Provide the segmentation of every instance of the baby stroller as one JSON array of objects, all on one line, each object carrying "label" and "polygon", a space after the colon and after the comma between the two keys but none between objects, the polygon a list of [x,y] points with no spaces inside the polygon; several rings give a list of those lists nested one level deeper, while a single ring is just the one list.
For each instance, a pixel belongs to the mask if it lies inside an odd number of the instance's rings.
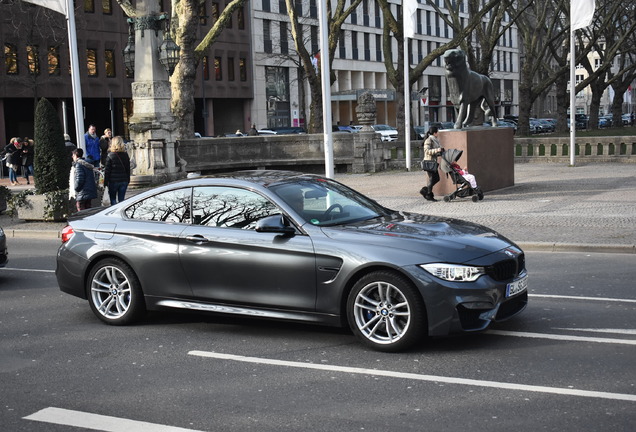
[{"label": "baby stroller", "polygon": [[456,163],[464,151],[456,149],[448,149],[441,156],[440,167],[446,174],[448,178],[449,174],[456,187],[455,191],[443,197],[444,202],[448,202],[457,197],[464,198],[471,196],[473,203],[483,199],[483,193],[479,187],[473,188],[469,182],[462,175]]}]

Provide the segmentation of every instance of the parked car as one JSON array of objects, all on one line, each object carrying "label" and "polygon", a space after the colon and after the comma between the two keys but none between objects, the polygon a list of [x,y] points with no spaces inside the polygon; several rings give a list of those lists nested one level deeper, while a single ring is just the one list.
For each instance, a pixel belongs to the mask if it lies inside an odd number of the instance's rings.
[{"label": "parked car", "polygon": [[555,131],[556,130],[555,123],[547,119],[538,119],[537,121],[541,126],[543,134],[544,133],[550,133]]},{"label": "parked car", "polygon": [[268,131],[278,135],[289,134],[305,134],[306,132],[304,128],[300,127],[274,127],[270,128],[266,128],[262,130],[258,130],[259,134],[262,132],[267,133]]},{"label": "parked car", "polygon": [[345,126],[336,125],[332,126],[332,132],[335,132],[340,133],[338,132],[351,133],[358,132],[358,130],[354,129],[350,126]]},{"label": "parked car", "polygon": [[632,123],[632,114],[626,113],[622,115],[623,126],[631,125]]},{"label": "parked car", "polygon": [[605,116],[599,117],[599,128],[607,128],[612,126],[612,117],[608,115],[609,116]]},{"label": "parked car", "polygon": [[398,131],[393,127],[388,125],[382,124],[378,124],[376,125],[372,125],[372,127],[376,133],[381,134],[381,141],[396,141],[398,137]]},{"label": "parked car", "polygon": [[87,300],[96,317],[111,325],[128,325],[141,319],[147,309],[189,310],[239,316],[350,327],[357,338],[368,347],[383,351],[399,351],[422,343],[427,336],[442,336],[450,333],[483,330],[492,322],[518,315],[527,305],[527,275],[523,250],[490,228],[460,220],[391,210],[340,183],[321,176],[295,172],[262,170],[180,180],[151,189],[107,208],[96,208],[70,215],[57,256],[56,276],[61,291]]},{"label": "parked car", "polygon": [[0,267],[5,267],[8,261],[8,253],[6,241],[6,236],[2,228],[0,226]]}]

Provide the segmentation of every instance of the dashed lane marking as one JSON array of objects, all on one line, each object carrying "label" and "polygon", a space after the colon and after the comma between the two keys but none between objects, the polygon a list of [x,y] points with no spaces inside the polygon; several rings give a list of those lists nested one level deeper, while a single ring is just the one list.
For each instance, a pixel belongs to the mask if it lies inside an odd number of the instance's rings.
[{"label": "dashed lane marking", "polygon": [[636,402],[636,394],[626,394],[574,389],[509,383],[442,376],[427,375],[383,370],[352,367],[297,362],[255,357],[250,357],[203,351],[189,351],[190,355],[214,359],[288,367],[354,374],[358,374],[433,382],[511,390],[554,394],[559,395],[618,400]]},{"label": "dashed lane marking", "polygon": [[195,430],[133,420],[78,411],[52,407],[48,407],[26,417],[24,419],[42,422],[82,428],[93,430],[108,432],[200,432]]},{"label": "dashed lane marking", "polygon": [[556,295],[538,294],[528,294],[529,297],[548,298],[578,300],[592,301],[613,302],[636,303],[636,299],[627,299],[613,298],[595,297],[573,296]]},{"label": "dashed lane marking", "polygon": [[636,340],[611,338],[607,338],[589,337],[568,335],[539,333],[495,330],[488,330],[483,333],[489,335],[518,337],[527,338],[544,339],[566,341],[568,341],[602,343],[615,344],[636,345]]}]

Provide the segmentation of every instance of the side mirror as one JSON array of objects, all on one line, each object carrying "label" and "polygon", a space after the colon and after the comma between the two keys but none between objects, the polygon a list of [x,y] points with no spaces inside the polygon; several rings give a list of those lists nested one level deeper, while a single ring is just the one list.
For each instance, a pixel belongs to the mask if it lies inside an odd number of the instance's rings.
[{"label": "side mirror", "polygon": [[261,219],[256,223],[255,231],[258,232],[277,233],[285,235],[293,235],[296,233],[296,229],[288,224],[286,220],[283,215],[278,214],[278,215],[269,216]]}]

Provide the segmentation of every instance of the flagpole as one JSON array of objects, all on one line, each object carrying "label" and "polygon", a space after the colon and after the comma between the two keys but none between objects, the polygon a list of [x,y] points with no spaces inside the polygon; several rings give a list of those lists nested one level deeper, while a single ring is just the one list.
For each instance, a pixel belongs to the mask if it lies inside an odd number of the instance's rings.
[{"label": "flagpole", "polygon": [[410,103],[410,89],[409,72],[408,39],[405,35],[403,39],[404,61],[403,60],[404,77],[404,94],[405,116],[405,141],[406,163],[407,172],[411,170],[411,136],[410,132],[411,128],[410,123],[411,108]]},{"label": "flagpole", "polygon": [[81,87],[79,71],[79,62],[77,46],[77,39],[75,21],[73,0],[66,0],[66,15],[68,30],[68,34],[70,58],[73,100],[74,104],[75,125],[77,146],[86,151],[85,144],[83,137],[84,135],[84,125],[82,99]]},{"label": "flagpole", "polygon": [[575,69],[576,64],[575,45],[574,38],[576,30],[571,28],[570,35],[570,165],[575,167],[575,149],[576,127],[575,115],[576,107],[576,87],[575,78],[576,80]]},{"label": "flagpole", "polygon": [[325,158],[325,176],[328,178],[334,178],[333,144],[332,137],[332,121],[331,98],[329,63],[328,30],[328,25],[325,2],[319,0],[319,27],[320,35],[321,55],[320,60],[323,115],[324,148]]}]

